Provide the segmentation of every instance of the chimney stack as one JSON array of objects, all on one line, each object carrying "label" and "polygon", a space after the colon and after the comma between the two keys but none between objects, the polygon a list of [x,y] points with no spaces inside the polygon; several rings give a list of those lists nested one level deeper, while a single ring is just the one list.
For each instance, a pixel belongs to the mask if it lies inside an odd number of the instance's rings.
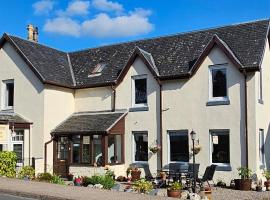
[{"label": "chimney stack", "polygon": [[31,24],[30,23],[27,27],[28,35],[27,39],[30,41],[38,42],[38,27],[35,27]]}]

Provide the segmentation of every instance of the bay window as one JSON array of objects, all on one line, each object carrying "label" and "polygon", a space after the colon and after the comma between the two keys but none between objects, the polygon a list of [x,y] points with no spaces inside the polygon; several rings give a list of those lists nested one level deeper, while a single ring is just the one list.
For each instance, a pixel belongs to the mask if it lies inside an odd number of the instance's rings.
[{"label": "bay window", "polygon": [[[107,164],[113,165],[116,164],[120,164],[124,162],[123,153],[124,149],[123,148],[123,135],[112,134],[110,135],[74,135],[71,137],[58,137],[61,138],[66,138],[70,143],[71,148],[70,159],[71,164],[79,165],[81,164],[86,165],[90,165],[103,166]],[[60,156],[66,160],[68,160],[68,143],[67,141],[63,143],[62,140],[58,139],[58,160]]]},{"label": "bay window", "polygon": [[12,137],[12,151],[16,154],[17,158],[17,165],[22,166],[23,164],[23,159],[24,155],[23,157],[24,149],[24,130],[16,130],[15,129],[14,134]]}]

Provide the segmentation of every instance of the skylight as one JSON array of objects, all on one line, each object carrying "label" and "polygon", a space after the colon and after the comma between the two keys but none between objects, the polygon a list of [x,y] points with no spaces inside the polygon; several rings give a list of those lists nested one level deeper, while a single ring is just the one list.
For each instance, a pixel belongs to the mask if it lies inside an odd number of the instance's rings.
[{"label": "skylight", "polygon": [[98,63],[90,73],[88,76],[88,77],[92,77],[99,76],[103,73],[102,72],[106,65],[105,63]]}]

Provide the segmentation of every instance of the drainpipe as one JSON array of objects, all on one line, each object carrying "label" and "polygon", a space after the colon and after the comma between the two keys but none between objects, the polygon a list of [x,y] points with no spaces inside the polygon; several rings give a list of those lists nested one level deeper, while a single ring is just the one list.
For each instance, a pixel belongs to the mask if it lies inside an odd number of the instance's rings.
[{"label": "drainpipe", "polygon": [[116,96],[116,91],[114,86],[111,86],[111,88],[113,92],[112,103],[112,107],[111,111],[114,112],[115,112]]},{"label": "drainpipe", "polygon": [[245,96],[244,94],[245,98],[245,138],[246,154],[246,166],[248,169],[249,164],[249,160],[248,151],[249,153],[248,149],[249,151],[248,144],[248,115],[247,117],[248,113],[247,97],[247,75],[246,70],[242,71],[244,72],[244,76],[245,82],[244,81],[245,92]]},{"label": "drainpipe", "polygon": [[45,143],[44,148],[44,171],[46,174],[47,170],[47,145],[51,143],[54,139],[53,135],[50,140]]},{"label": "drainpipe", "polygon": [[163,131],[161,130],[163,130],[162,126],[163,122],[162,117],[162,85],[159,81],[160,91],[159,95],[160,97],[160,146],[161,148],[160,153],[161,151],[160,155],[160,159],[161,169],[162,171],[163,165],[163,136],[162,138],[163,134],[162,135]]}]

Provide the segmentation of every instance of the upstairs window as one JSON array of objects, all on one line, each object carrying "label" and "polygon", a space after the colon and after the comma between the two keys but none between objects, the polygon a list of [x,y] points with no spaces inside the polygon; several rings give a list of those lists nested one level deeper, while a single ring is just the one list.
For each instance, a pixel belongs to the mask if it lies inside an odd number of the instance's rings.
[{"label": "upstairs window", "polygon": [[14,104],[14,81],[12,80],[5,80],[7,81],[3,81],[3,96],[2,101],[3,99],[3,104],[2,108],[5,109],[12,109]]},{"label": "upstairs window", "polygon": [[146,75],[141,75],[143,76],[137,76],[133,77],[133,95],[133,106],[147,106],[147,80]]},{"label": "upstairs window", "polygon": [[227,71],[225,67],[211,67],[210,70],[210,81],[209,87],[210,85],[209,92],[210,100],[226,100],[228,99],[227,88]]}]

